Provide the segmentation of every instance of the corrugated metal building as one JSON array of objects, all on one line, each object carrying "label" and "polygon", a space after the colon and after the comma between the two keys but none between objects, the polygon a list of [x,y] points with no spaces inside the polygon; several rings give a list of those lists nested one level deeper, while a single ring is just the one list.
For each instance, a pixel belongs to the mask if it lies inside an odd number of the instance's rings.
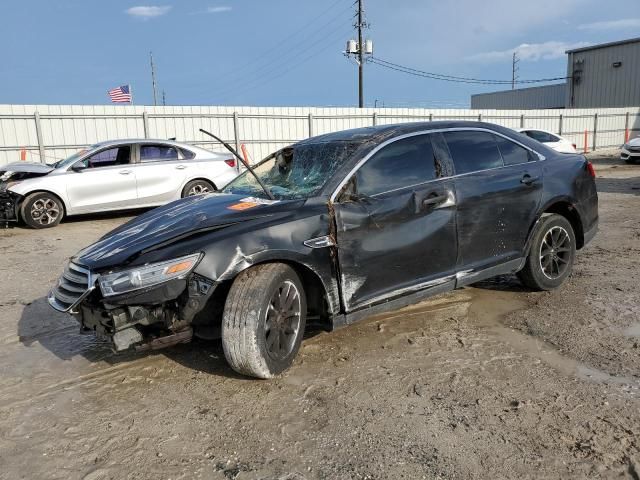
[{"label": "corrugated metal building", "polygon": [[[640,104],[640,37],[626,40],[596,45],[567,51],[567,83],[547,86],[503,91],[475,95],[471,96],[471,109],[527,109],[566,108],[606,108],[636,106]],[[563,99],[558,97],[562,89]]]},{"label": "corrugated metal building", "polygon": [[567,83],[542,86],[520,89],[471,95],[471,109],[545,109],[564,108],[565,104]]},{"label": "corrugated metal building", "polygon": [[571,50],[567,52],[568,56],[567,76],[573,78],[569,82],[566,101],[566,108],[585,108],[616,107],[634,105],[640,105],[640,38],[626,40]]}]

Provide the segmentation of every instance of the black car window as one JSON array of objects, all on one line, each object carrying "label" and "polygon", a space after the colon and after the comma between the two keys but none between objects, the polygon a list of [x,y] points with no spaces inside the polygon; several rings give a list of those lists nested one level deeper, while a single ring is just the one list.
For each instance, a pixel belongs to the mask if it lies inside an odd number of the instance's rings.
[{"label": "black car window", "polygon": [[553,136],[545,132],[536,130],[530,130],[525,132],[527,136],[539,142],[544,143],[549,142],[553,142],[557,141],[557,140],[553,138]]},{"label": "black car window", "polygon": [[530,160],[529,151],[516,143],[498,135],[494,135],[505,165],[512,165],[526,163]]},{"label": "black car window", "polygon": [[178,160],[178,154],[177,149],[166,145],[161,145],[145,144],[140,146],[140,162],[167,161],[173,161]]},{"label": "black car window", "polygon": [[99,152],[83,160],[80,164],[87,168],[96,168],[120,165],[125,165],[130,163],[130,146],[119,146],[121,147],[110,148]]},{"label": "black car window", "polygon": [[429,135],[418,135],[394,142],[383,148],[367,161],[356,173],[356,186],[358,194],[373,195],[404,187],[407,187],[425,182],[436,178],[436,167],[434,153]]},{"label": "black car window", "polygon": [[474,131],[456,131],[443,133],[449,147],[456,171],[456,174],[462,174],[477,171],[495,168],[503,166],[502,158],[493,134],[488,132]]}]

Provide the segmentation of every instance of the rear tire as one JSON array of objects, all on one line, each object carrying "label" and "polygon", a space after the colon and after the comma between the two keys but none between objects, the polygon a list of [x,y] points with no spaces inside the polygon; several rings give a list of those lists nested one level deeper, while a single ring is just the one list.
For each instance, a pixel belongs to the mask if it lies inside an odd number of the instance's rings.
[{"label": "rear tire", "polygon": [[31,228],[38,229],[49,228],[57,226],[64,216],[64,206],[61,200],[55,195],[48,192],[37,192],[27,196],[22,203],[19,210],[22,221]]},{"label": "rear tire", "polygon": [[186,184],[182,192],[182,198],[209,193],[216,191],[215,186],[211,183],[207,181],[203,180],[193,180]]},{"label": "rear tire", "polygon": [[575,233],[569,221],[563,216],[556,214],[552,214],[542,218],[538,225],[523,269],[517,274],[521,282],[526,286],[535,290],[551,290],[559,287],[571,273],[575,257],[576,247]]},{"label": "rear tire", "polygon": [[286,264],[278,263],[268,263],[249,268],[238,275],[232,285],[226,300],[222,323],[222,341],[225,357],[232,368],[238,373],[263,379],[274,377],[290,367],[300,347],[304,333],[306,318],[306,297],[302,283],[294,270]]}]

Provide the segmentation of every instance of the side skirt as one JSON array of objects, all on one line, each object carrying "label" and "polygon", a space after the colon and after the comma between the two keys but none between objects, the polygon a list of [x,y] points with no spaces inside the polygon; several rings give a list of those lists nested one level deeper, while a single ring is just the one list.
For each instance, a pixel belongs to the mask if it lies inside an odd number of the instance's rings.
[{"label": "side skirt", "polygon": [[418,303],[436,295],[443,293],[490,278],[500,275],[515,273],[521,269],[524,264],[525,258],[519,258],[485,269],[477,271],[462,271],[457,274],[455,278],[433,286],[379,303],[361,308],[353,312],[338,314],[333,317],[332,329],[337,329],[346,326],[375,315],[397,310],[410,305]]},{"label": "side skirt", "polygon": [[433,296],[453,290],[456,285],[456,280],[451,280],[432,287],[389,300],[373,305],[364,307],[358,310],[349,313],[336,315],[333,319],[333,330],[359,321],[377,314],[393,311],[425,300]]}]

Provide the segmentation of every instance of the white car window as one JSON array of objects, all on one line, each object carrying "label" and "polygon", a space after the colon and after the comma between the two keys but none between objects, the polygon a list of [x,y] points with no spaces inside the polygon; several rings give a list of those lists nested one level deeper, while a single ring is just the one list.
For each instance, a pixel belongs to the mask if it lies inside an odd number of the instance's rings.
[{"label": "white car window", "polygon": [[542,143],[547,143],[554,142],[558,141],[557,137],[554,138],[554,136],[542,131],[534,130],[529,130],[524,132],[526,135],[535,140]]},{"label": "white car window", "polygon": [[140,161],[143,163],[147,162],[166,161],[174,161],[178,160],[178,152],[176,148],[170,146],[164,145],[145,144],[140,146]]},{"label": "white car window", "polygon": [[110,148],[99,152],[91,156],[78,163],[87,168],[96,168],[120,165],[126,165],[130,163],[130,146],[119,146],[121,147]]}]

